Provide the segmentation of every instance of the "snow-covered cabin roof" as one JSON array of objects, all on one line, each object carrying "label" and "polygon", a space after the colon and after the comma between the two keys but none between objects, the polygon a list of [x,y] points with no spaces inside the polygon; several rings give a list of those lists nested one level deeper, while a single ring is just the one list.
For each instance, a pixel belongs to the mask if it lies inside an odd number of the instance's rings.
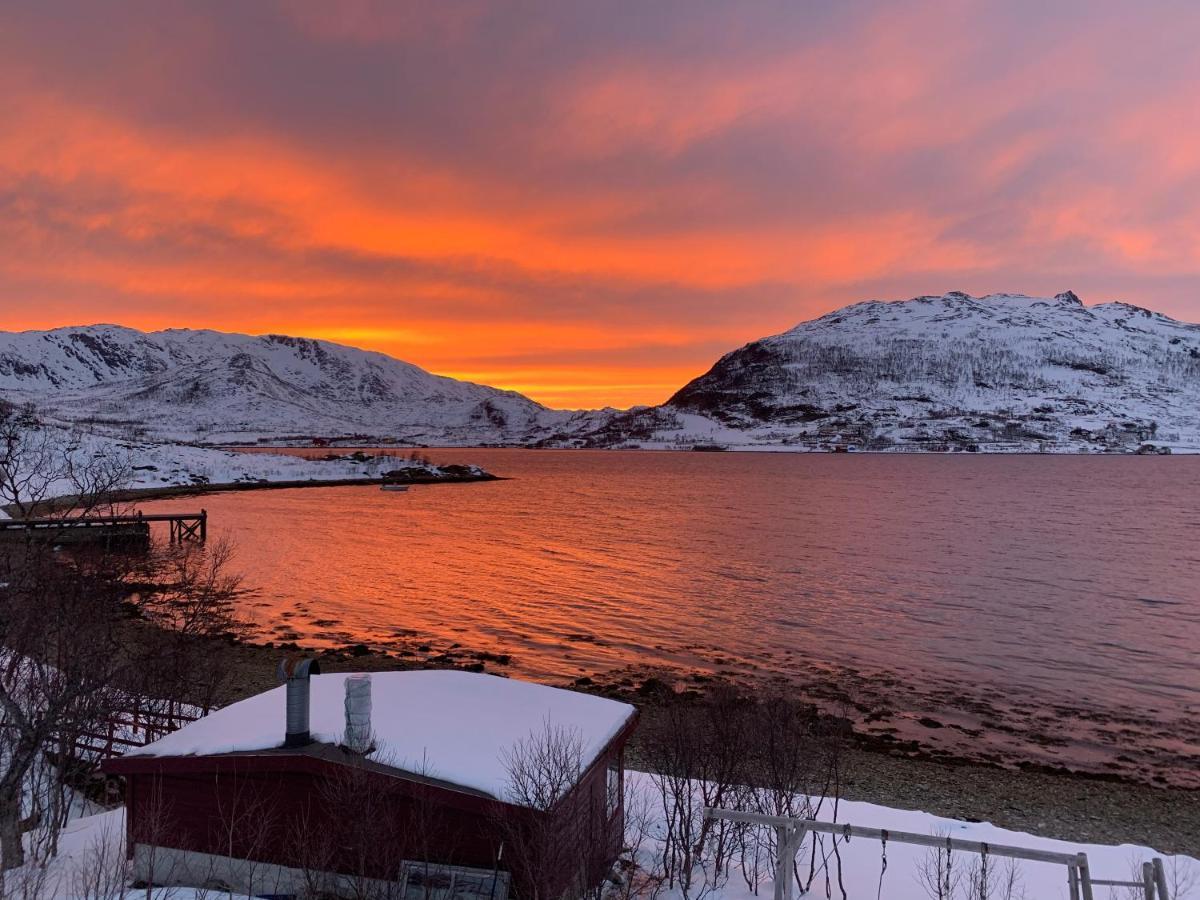
[{"label": "snow-covered cabin roof", "polygon": [[[372,725],[377,748],[369,757],[391,767],[483,792],[502,800],[510,779],[503,758],[519,741],[535,738],[549,726],[567,729],[580,736],[584,767],[588,766],[637,714],[631,705],[582,693],[497,676],[450,670],[372,672]],[[285,689],[284,685],[222,708],[156,741],[125,753],[125,757],[205,756],[280,748],[285,735]],[[311,676],[310,732],[315,742],[339,743],[345,727],[344,682],[349,672]]]}]

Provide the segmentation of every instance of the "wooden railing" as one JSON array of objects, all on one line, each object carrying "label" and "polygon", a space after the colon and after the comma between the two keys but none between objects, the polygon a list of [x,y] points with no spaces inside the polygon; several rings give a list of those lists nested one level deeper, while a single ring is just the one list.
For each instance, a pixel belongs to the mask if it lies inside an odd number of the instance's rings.
[{"label": "wooden railing", "polygon": [[136,707],[118,711],[101,723],[97,729],[83,732],[76,736],[74,747],[78,756],[95,762],[121,755],[133,748],[144,746],[203,717],[209,710],[170,704],[165,710]]},{"label": "wooden railing", "polygon": [[793,862],[807,833],[821,833],[848,838],[854,837],[978,854],[984,857],[992,856],[1064,865],[1066,869],[1071,900],[1094,900],[1093,886],[1124,887],[1139,889],[1146,900],[1170,900],[1166,876],[1161,857],[1142,864],[1142,881],[1092,879],[1086,853],[1065,853],[1008,845],[971,841],[941,836],[888,830],[815,820],[773,816],[746,811],[705,808],[705,817],[771,827],[776,830],[778,851],[774,887],[774,900],[793,900],[795,884]]},{"label": "wooden railing", "polygon": [[148,526],[152,523],[168,523],[171,542],[186,540],[206,541],[207,535],[207,511],[202,509],[198,512],[149,514],[137,513],[125,515],[0,519],[0,532],[24,531],[28,533],[38,533],[81,530],[110,529],[133,526]]}]

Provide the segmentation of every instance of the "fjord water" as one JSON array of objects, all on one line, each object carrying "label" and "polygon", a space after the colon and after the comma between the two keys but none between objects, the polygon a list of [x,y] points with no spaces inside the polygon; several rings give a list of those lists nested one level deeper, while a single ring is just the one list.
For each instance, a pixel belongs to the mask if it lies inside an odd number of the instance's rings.
[{"label": "fjord water", "polygon": [[[1145,776],[1195,754],[1200,704],[1200,465],[1188,458],[543,451],[460,449],[426,451],[437,462],[473,462],[510,481],[413,487],[407,494],[362,487],[261,491],[207,496],[212,533],[232,535],[249,585],[259,590],[248,611],[266,637],[312,645],[358,643],[441,652],[453,645],[513,656],[505,671],[543,678],[571,678],[629,667],[663,666],[686,673],[777,674],[811,682],[823,673],[867,707],[893,708],[879,720],[904,737],[907,710],[938,713],[964,747],[981,728],[1042,733],[1043,759],[1052,760],[1064,732],[1071,731],[1072,757],[1111,767],[1128,729],[1151,731],[1158,757],[1133,764]],[[202,505],[191,498],[145,505],[178,508]]]}]

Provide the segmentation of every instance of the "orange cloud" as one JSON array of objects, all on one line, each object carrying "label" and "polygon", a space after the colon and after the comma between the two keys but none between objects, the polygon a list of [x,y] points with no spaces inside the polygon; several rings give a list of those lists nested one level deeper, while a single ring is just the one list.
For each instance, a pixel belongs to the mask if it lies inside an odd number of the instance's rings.
[{"label": "orange cloud", "polygon": [[1090,299],[1125,298],[1195,319],[1200,232],[1200,123],[1190,97],[1200,65],[1186,52],[1187,22],[1128,21],[1115,6],[1089,5],[1087,20],[1046,9],[1027,19],[986,4],[926,4],[896,9],[663,10],[625,22],[569,2],[545,9],[536,26],[478,4],[443,13],[356,0],[350,5],[286,4],[280,10],[164,11],[149,45],[142,19],[96,30],[88,6],[58,19],[25,9],[0,39],[0,313],[0,327],[44,327],[105,319],[148,328],[178,326],[303,333],[383,350],[441,372],[522,390],[545,402],[572,406],[658,402],[729,348],[853,300],[951,289],[1053,291],[1074,287]]}]

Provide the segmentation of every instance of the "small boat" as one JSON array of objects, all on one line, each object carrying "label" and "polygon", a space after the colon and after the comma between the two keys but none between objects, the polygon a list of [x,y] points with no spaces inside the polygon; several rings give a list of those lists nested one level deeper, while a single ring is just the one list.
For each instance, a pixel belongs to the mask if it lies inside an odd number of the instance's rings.
[{"label": "small boat", "polygon": [[409,484],[391,483],[383,483],[380,490],[387,491],[404,492],[409,490]]}]

